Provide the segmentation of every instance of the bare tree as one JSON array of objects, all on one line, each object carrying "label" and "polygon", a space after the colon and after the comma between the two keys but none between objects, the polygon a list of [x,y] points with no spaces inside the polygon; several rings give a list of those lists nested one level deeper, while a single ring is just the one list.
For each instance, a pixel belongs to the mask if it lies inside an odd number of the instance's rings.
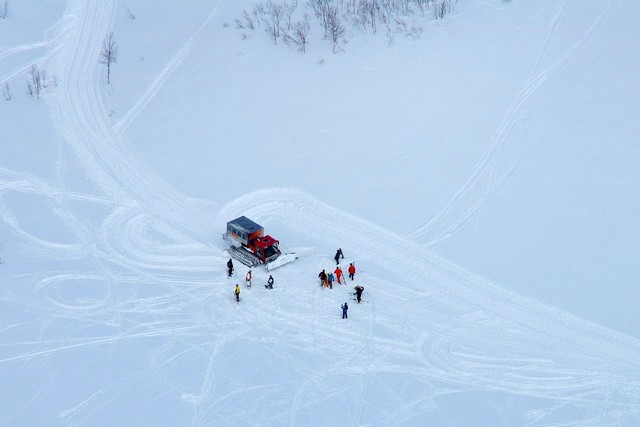
[{"label": "bare tree", "polygon": [[285,17],[286,11],[286,7],[285,3],[279,3],[269,0],[266,5],[266,14],[263,20],[265,22],[267,34],[272,38],[273,38],[274,44],[277,44],[277,40],[281,35],[282,24]]},{"label": "bare tree", "polygon": [[1,88],[2,95],[4,100],[7,101],[8,101],[12,100],[13,96],[9,86],[8,82],[4,82],[4,83]]},{"label": "bare tree", "polygon": [[327,30],[332,42],[333,46],[333,53],[336,54],[336,48],[341,49],[338,44],[339,40],[345,33],[345,29],[338,15],[338,8],[335,6],[330,6],[327,11]]},{"label": "bare tree", "polygon": [[364,29],[367,24],[370,25],[373,33],[375,34],[377,31],[377,20],[381,13],[380,3],[379,0],[360,0],[358,11],[359,19]]},{"label": "bare tree", "polygon": [[6,0],[1,3],[0,4],[0,19],[5,19],[9,17],[10,15],[9,4]]},{"label": "bare tree", "polygon": [[309,0],[308,4],[312,9],[321,26],[323,27],[325,33],[324,34],[325,39],[329,36],[328,31],[327,16],[327,12],[331,4],[331,0]]},{"label": "bare tree", "polygon": [[284,27],[287,31],[291,30],[292,27],[291,22],[292,16],[296,9],[298,4],[298,0],[292,0],[290,4],[285,0],[283,6],[284,4],[284,22],[286,26]]},{"label": "bare tree", "polygon": [[429,0],[430,6],[433,12],[436,19],[443,19],[445,15],[449,14],[453,14],[455,12],[455,8],[457,4],[457,0]]},{"label": "bare tree", "polygon": [[415,5],[417,6],[423,16],[425,15],[425,11],[428,10],[429,6],[429,0],[414,0]]},{"label": "bare tree", "polygon": [[110,69],[112,63],[117,63],[118,46],[115,40],[113,32],[111,32],[104,38],[102,49],[100,55],[100,63],[107,64],[107,83],[110,84]]},{"label": "bare tree", "polygon": [[36,96],[38,99],[40,94],[46,86],[45,87],[46,76],[46,72],[38,68],[37,65],[33,64],[30,69],[29,76],[29,80],[27,80],[27,93],[32,96]]},{"label": "bare tree", "polygon": [[304,13],[303,20],[298,22],[293,26],[293,30],[290,35],[287,31],[285,34],[284,39],[288,44],[293,43],[297,45],[302,53],[306,53],[306,46],[308,43],[308,35],[310,28],[309,15],[305,14]]}]

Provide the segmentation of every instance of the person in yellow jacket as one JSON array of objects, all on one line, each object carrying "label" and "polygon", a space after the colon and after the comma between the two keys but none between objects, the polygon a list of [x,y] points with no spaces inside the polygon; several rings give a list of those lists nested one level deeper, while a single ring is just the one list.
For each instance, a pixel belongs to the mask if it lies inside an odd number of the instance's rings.
[{"label": "person in yellow jacket", "polygon": [[236,286],[234,292],[237,303],[239,303],[240,288],[239,284],[236,284]]}]

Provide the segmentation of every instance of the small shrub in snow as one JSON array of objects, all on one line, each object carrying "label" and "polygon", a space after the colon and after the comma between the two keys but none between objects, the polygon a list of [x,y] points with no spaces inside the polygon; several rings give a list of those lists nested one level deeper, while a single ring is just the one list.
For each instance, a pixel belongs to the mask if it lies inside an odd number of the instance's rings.
[{"label": "small shrub in snow", "polygon": [[415,40],[419,39],[421,37],[423,30],[421,27],[413,26],[412,26],[407,33],[407,36]]},{"label": "small shrub in snow", "polygon": [[127,17],[131,20],[135,20],[136,18],[136,17],[128,6],[125,6],[125,10]]},{"label": "small shrub in snow", "polygon": [[8,82],[6,82],[2,85],[1,90],[3,98],[5,101],[9,101],[12,100],[13,96],[9,85]]},{"label": "small shrub in snow", "polygon": [[27,92],[31,97],[35,96],[38,98],[44,89],[46,80],[46,71],[39,69],[37,65],[33,64],[30,69],[29,78],[26,83],[27,83]]},{"label": "small shrub in snow", "polygon": [[0,19],[5,19],[9,17],[10,16],[10,12],[9,5],[8,1],[3,1],[5,2],[0,3]]},{"label": "small shrub in snow", "polygon": [[295,44],[302,53],[306,53],[306,46],[308,43],[308,34],[310,30],[309,16],[305,13],[302,20],[294,24],[291,32],[286,32],[283,38],[287,44]]},{"label": "small shrub in snow", "polygon": [[245,27],[251,30],[254,30],[255,28],[254,21],[253,19],[246,10],[243,10],[243,18],[245,21]]},{"label": "small shrub in snow", "polygon": [[[384,28],[387,37],[391,43],[396,34],[404,34],[414,39],[420,37],[421,30],[414,16],[423,20],[429,10],[435,19],[443,19],[446,15],[454,13],[458,0],[307,0],[303,3],[301,14],[309,12],[323,32],[324,39],[330,41],[334,53],[342,50],[352,29],[365,33],[376,34],[380,28]],[[296,21],[297,0],[267,0],[269,1],[254,3],[251,14],[244,9],[241,16],[235,20],[237,29],[253,28],[263,25],[268,36],[276,45],[280,37],[290,46],[296,45],[301,51],[306,52],[307,36],[312,25],[305,29],[305,19]]]}]

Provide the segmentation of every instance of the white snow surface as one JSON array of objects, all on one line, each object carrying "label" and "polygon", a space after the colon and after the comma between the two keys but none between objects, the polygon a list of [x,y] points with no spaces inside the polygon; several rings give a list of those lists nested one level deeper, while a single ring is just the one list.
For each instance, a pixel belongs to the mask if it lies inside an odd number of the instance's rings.
[{"label": "white snow surface", "polygon": [[[411,17],[423,30],[420,38],[352,33],[337,55],[315,28],[307,54],[270,42],[261,28],[243,38],[232,22],[253,3],[243,0],[128,1],[102,0],[24,0],[9,2],[11,15],[0,22],[0,84],[9,83],[14,97],[0,108],[0,425],[450,425],[461,426],[640,425],[639,209],[640,147],[640,3],[629,0],[511,0],[460,0],[455,14],[442,19]],[[232,292],[247,270],[237,262],[234,278],[226,278],[227,255],[221,236],[227,221],[241,215],[254,219],[300,258],[274,271],[275,289],[264,289],[269,272],[254,269],[254,287],[243,288],[237,305]],[[338,246],[358,269],[354,282],[321,290],[316,274],[334,267],[333,255]],[[120,49],[109,86],[98,58],[104,37],[113,30]],[[50,83],[39,100],[23,93],[28,71],[34,64],[46,70]],[[362,305],[351,299],[355,283],[366,287]],[[349,302],[349,319],[342,319],[340,305]]]}]

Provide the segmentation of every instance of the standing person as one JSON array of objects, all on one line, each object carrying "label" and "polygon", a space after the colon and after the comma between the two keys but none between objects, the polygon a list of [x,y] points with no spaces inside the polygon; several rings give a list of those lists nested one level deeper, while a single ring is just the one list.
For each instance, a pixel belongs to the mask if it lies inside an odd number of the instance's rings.
[{"label": "standing person", "polygon": [[347,311],[349,307],[348,306],[346,301],[341,307],[343,311],[342,315],[342,319],[344,319],[348,318]]},{"label": "standing person", "polygon": [[233,264],[232,259],[228,259],[230,260],[227,263],[228,273],[228,277],[231,277],[233,273],[234,268]]},{"label": "standing person", "polygon": [[343,275],[343,272],[339,266],[337,267],[336,267],[335,271],[334,271],[336,279],[338,284],[342,284],[341,279]]},{"label": "standing person", "polygon": [[332,289],[332,284],[334,280],[334,276],[333,273],[330,272],[328,275],[328,284],[330,289]]},{"label": "standing person", "polygon": [[318,277],[320,278],[322,288],[327,286],[326,281],[327,283],[327,275],[324,269],[319,273]]},{"label": "standing person", "polygon": [[336,265],[340,264],[339,263],[339,259],[344,259],[344,256],[342,251],[339,247],[334,257],[335,261],[336,261]]},{"label": "standing person", "polygon": [[352,281],[354,280],[354,276],[356,272],[356,269],[354,264],[352,263],[350,263],[350,265],[348,269],[349,277]]},{"label": "standing person", "polygon": [[245,279],[247,287],[250,288],[251,286],[252,276],[252,272],[253,271],[249,270],[246,275]]},{"label": "standing person", "polygon": [[240,288],[239,284],[236,284],[236,286],[234,292],[237,303],[239,303]]},{"label": "standing person", "polygon": [[360,303],[361,303],[361,299],[364,289],[364,287],[359,285],[357,286],[354,287],[354,288],[356,292],[357,302]]},{"label": "standing person", "polygon": [[274,280],[272,276],[273,275],[269,275],[268,282],[267,280],[267,285],[265,285],[265,288],[269,289],[273,289]]}]

